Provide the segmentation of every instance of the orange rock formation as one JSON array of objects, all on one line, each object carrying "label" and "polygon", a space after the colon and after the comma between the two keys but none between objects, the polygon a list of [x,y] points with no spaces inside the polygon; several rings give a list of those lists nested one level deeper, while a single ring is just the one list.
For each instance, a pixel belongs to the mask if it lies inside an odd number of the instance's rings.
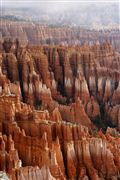
[{"label": "orange rock formation", "polygon": [[[21,47],[17,41],[13,42],[7,38],[4,42],[0,52],[0,171],[6,172],[10,180],[39,180],[54,180],[77,179],[81,180],[90,179],[94,180],[111,179],[119,179],[120,169],[120,98],[119,94],[120,84],[120,58],[119,53],[115,52],[109,44],[105,43],[101,45],[94,45],[90,47],[86,44],[82,46],[67,47],[61,46],[33,46]],[[96,125],[100,131],[96,133]],[[106,131],[105,135],[101,128]],[[106,127],[111,126],[111,128]]]}]

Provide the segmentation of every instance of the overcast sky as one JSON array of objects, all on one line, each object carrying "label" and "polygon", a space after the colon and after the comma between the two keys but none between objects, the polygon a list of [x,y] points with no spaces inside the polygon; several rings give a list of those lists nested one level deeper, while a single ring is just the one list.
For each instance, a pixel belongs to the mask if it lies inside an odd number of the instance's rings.
[{"label": "overcast sky", "polygon": [[52,7],[55,6],[59,6],[60,4],[64,4],[66,6],[72,5],[74,2],[74,4],[77,3],[87,2],[88,4],[88,2],[103,3],[107,2],[109,3],[118,2],[119,4],[119,0],[0,0],[1,1],[2,1],[3,6],[12,7],[24,7],[37,6],[41,6],[42,4],[47,5],[52,5]]},{"label": "overcast sky", "polygon": [[[44,20],[50,23],[56,22],[73,23],[78,25],[81,24],[86,23],[90,24],[94,22],[101,23],[102,24],[117,23],[118,25],[119,19],[119,0],[1,0],[0,1],[2,1],[2,5],[1,12],[12,12],[17,15],[19,16],[23,9],[23,13],[22,16],[28,18],[38,19],[40,20],[46,19]],[[10,9],[9,10],[5,7],[9,7]],[[20,8],[20,11],[17,9]],[[13,11],[10,10],[12,9]]]}]

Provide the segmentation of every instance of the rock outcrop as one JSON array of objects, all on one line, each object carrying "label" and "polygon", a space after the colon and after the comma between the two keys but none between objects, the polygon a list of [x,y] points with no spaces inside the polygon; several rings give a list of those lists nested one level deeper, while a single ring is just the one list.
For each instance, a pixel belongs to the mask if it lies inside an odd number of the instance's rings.
[{"label": "rock outcrop", "polygon": [[[53,121],[48,114],[45,120],[46,113],[44,110],[43,112],[32,110],[27,104],[21,103],[17,96],[5,96],[0,96],[0,102],[4,104],[7,99],[8,105],[8,110],[0,114],[0,125],[1,129],[0,140],[0,170],[5,171],[10,179],[20,180],[23,179],[51,179],[49,180],[59,179],[63,180],[68,179],[96,179],[115,179],[119,178],[120,166],[120,134],[115,130],[109,128],[104,135],[101,130],[98,132],[97,136],[90,133],[88,128],[79,124],[71,123],[66,123],[61,119],[58,121]],[[59,111],[55,109],[51,118],[55,118],[55,114]],[[10,117],[6,116],[12,112],[13,116],[12,122]],[[44,114],[44,120],[38,115],[42,113]],[[9,103],[13,104],[10,110]],[[7,105],[2,107],[6,109]],[[56,115],[56,120],[58,117]],[[33,115],[36,113],[36,116]]]},{"label": "rock outcrop", "polygon": [[[119,94],[120,84],[120,55],[112,49],[109,43],[105,43],[101,45],[95,44],[89,47],[88,45],[64,47],[65,46],[31,46],[21,47],[17,41],[13,41],[6,39],[3,44],[0,54],[0,171],[5,172],[10,180],[30,179],[53,180],[58,179],[62,180],[69,179],[80,179],[78,180],[89,179],[95,180],[102,179],[119,179],[120,169],[120,98]],[[107,128],[109,126],[112,128]]]},{"label": "rock outcrop", "polygon": [[65,26],[56,27],[52,27],[45,25],[38,24],[33,22],[21,22],[13,21],[2,19],[0,28],[1,34],[1,39],[3,39],[6,37],[10,37],[14,39],[20,39],[20,44],[23,45],[31,44],[36,45],[42,44],[55,45],[59,45],[59,44],[67,46],[68,45],[79,45],[84,43],[88,43],[90,45],[96,43],[100,43],[100,44],[106,41],[112,44],[113,48],[120,52],[120,34],[119,27],[114,29],[102,30],[90,30],[77,27]]}]

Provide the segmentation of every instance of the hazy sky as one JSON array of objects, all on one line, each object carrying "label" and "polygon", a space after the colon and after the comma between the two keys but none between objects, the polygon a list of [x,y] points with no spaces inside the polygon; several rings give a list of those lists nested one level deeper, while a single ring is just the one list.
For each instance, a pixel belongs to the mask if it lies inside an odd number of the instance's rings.
[{"label": "hazy sky", "polygon": [[[47,23],[51,23],[62,22],[70,24],[71,23],[78,25],[80,25],[84,23],[89,24],[96,23],[101,24],[114,23],[118,24],[120,19],[119,12],[119,2],[120,0],[0,0],[2,4],[1,12],[9,13],[13,12],[14,14],[22,16],[23,19],[24,15],[27,18],[39,19],[40,21],[44,19]],[[23,15],[19,14],[22,12],[23,9]],[[10,9],[9,10],[5,7],[9,7]],[[18,8],[20,8],[19,12]],[[12,9],[13,11],[10,10]]]},{"label": "hazy sky", "polygon": [[88,2],[103,3],[107,2],[110,3],[115,2],[113,3],[118,2],[119,4],[119,0],[0,0],[2,2],[3,6],[12,7],[22,7],[20,6],[24,7],[37,6],[43,5],[41,4],[48,5],[52,5],[51,9],[52,8],[54,7],[52,6],[59,6],[59,4],[64,4],[66,6],[72,5],[74,3]]}]

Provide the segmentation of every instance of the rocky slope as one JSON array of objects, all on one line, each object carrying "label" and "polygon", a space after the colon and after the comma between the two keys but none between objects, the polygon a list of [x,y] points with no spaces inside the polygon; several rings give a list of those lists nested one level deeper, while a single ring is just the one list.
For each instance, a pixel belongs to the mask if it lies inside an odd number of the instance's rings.
[{"label": "rocky slope", "polygon": [[[38,179],[44,180],[59,179],[77,179],[82,180],[89,179],[96,180],[111,179],[111,180],[120,178],[120,115],[120,57],[119,53],[115,52],[108,42],[101,45],[94,44],[91,48],[85,44],[81,46],[71,46],[67,47],[61,46],[31,46],[21,47],[16,39],[15,43],[10,39],[6,39],[1,46],[0,53],[0,142],[0,171],[5,171],[10,179],[14,180],[29,179],[37,180]],[[112,128],[107,128],[109,126]]]},{"label": "rocky slope", "polygon": [[120,52],[120,33],[119,28],[118,26],[112,29],[112,27],[111,26],[111,30],[103,30],[99,31],[95,30],[90,30],[82,28],[69,26],[63,26],[57,27],[53,26],[41,25],[36,23],[30,22],[21,22],[5,20],[3,19],[1,22],[0,31],[0,35],[1,39],[5,38],[6,37],[17,38],[21,41],[19,42],[23,45],[26,45],[27,43],[36,45],[43,44],[54,44],[71,45],[81,44],[85,42],[89,44],[90,45],[94,43],[102,43],[106,41],[110,42],[114,48],[115,49]]},{"label": "rocky slope", "polygon": [[27,104],[21,103],[19,97],[14,95],[0,95],[0,101],[3,111],[0,112],[0,127],[2,133],[0,135],[0,170],[5,171],[8,175],[9,179],[16,180],[32,179],[34,180],[41,179],[45,180],[50,179],[50,180],[59,179],[61,180],[66,179],[90,179],[94,180],[103,179],[118,179],[120,171],[120,134],[117,133],[116,130],[108,129],[105,136],[100,129],[97,135],[93,135],[89,132],[88,128],[79,124],[66,123],[59,118],[59,113],[56,113],[56,120],[58,117],[59,122],[55,122],[53,117],[50,117],[50,113],[43,111],[36,111],[31,109]]}]

